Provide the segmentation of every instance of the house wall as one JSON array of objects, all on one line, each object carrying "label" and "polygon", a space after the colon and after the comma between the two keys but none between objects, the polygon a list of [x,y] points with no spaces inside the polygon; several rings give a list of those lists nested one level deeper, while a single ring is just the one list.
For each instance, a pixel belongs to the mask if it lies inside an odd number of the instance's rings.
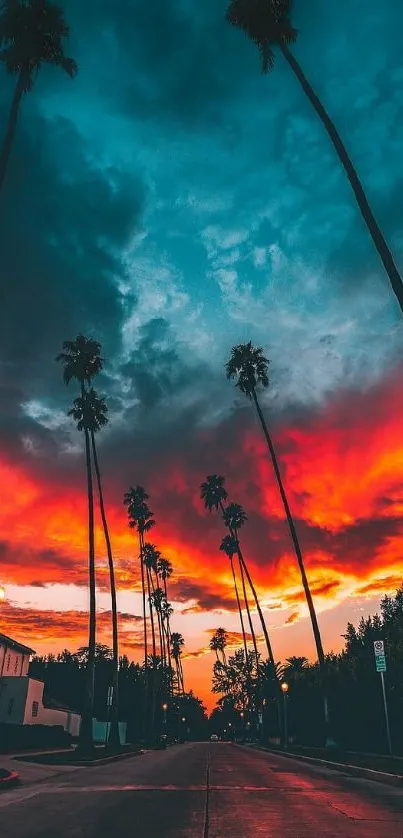
[{"label": "house wall", "polygon": [[[49,726],[55,725],[62,726],[66,731],[70,732],[73,736],[77,736],[79,731],[81,716],[72,712],[62,710],[47,708],[43,707],[43,694],[44,686],[43,682],[30,678],[29,683],[24,720],[24,724],[41,724]],[[33,715],[34,710],[33,706],[35,701],[38,704],[37,715]]]},{"label": "house wall", "polygon": [[78,736],[80,724],[80,714],[61,710],[45,708],[43,704],[43,697],[44,685],[42,681],[25,677],[6,676],[0,679],[0,721],[15,724],[33,725],[37,724],[51,726],[55,725],[61,726],[74,736]]},{"label": "house wall", "polygon": [[23,724],[25,712],[28,684],[29,679],[10,676],[0,677],[0,721],[15,724]]},{"label": "house wall", "polygon": [[0,676],[10,676],[19,677],[27,675],[29,664],[29,655],[9,648],[7,646],[0,642]]}]

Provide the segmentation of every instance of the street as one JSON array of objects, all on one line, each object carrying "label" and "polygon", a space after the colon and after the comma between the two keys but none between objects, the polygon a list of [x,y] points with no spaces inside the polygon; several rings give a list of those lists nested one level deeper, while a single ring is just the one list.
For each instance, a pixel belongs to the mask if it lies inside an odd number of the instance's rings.
[{"label": "street", "polygon": [[0,818],[2,835],[12,838],[120,838],[131,836],[138,838],[241,838],[315,838],[403,838],[403,789],[353,777],[318,766],[240,746],[222,743],[188,743],[159,752],[151,751],[144,755],[94,768],[83,768],[21,785],[0,795]]}]

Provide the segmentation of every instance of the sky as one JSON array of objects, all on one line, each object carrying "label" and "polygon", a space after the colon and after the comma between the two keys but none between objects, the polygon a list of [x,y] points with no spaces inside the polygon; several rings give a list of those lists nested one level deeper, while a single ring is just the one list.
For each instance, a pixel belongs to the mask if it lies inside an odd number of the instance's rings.
[{"label": "sky", "polygon": [[[63,341],[82,333],[101,341],[106,362],[96,388],[107,397],[110,424],[97,439],[117,572],[121,649],[137,661],[142,657],[139,552],[121,500],[130,485],[145,485],[157,522],[152,539],[175,566],[168,590],[175,609],[171,627],[185,636],[185,683],[212,706],[210,636],[217,626],[227,627],[236,646],[240,635],[228,561],[218,549],[224,530],[218,516],[206,514],[199,499],[199,484],[210,473],[225,474],[230,499],[243,503],[249,518],[242,533],[244,552],[259,593],[277,661],[299,654],[316,659],[301,583],[270,462],[252,406],[225,378],[224,365],[232,345],[252,339],[270,359],[270,388],[261,396],[301,541],[326,651],[340,651],[347,622],[378,610],[380,598],[400,585],[403,541],[403,465],[402,320],[387,279],[326,134],[282,56],[270,76],[261,75],[258,53],[242,34],[226,25],[224,0],[162,0],[150,5],[137,0],[98,0],[97,4],[65,0],[63,7],[72,31],[67,51],[79,62],[79,76],[73,81],[52,69],[41,72],[34,91],[23,102],[0,212],[1,297],[0,316],[0,580],[6,595],[0,606],[0,629],[42,653],[85,645],[87,634],[86,496],[83,441],[66,412],[77,393],[73,384],[66,388],[55,360]],[[364,17],[361,0],[294,0],[294,20],[300,36],[293,50],[344,139],[399,268],[403,272],[403,59],[401,49],[402,10],[394,0],[367,3]],[[111,642],[110,601],[105,550],[97,516],[98,642]],[[0,107],[5,125],[15,82],[0,71]]]}]

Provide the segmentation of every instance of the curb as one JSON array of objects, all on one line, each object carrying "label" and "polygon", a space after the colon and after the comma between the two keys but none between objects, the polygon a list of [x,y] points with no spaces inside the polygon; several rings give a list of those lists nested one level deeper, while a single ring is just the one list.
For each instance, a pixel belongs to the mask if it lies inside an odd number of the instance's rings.
[{"label": "curb", "polygon": [[19,776],[18,772],[14,771],[7,771],[7,772],[6,776],[2,777],[0,775],[0,790],[3,786],[7,787],[10,785],[14,784],[19,781]]},{"label": "curb", "polygon": [[399,775],[391,774],[363,767],[316,758],[279,750],[273,750],[256,745],[254,749],[262,751],[273,755],[278,754],[280,756],[314,765],[319,765],[357,777],[382,783],[403,788],[403,776]]},{"label": "curb", "polygon": [[134,757],[135,756],[142,756],[145,752],[144,750],[136,751],[120,754],[113,755],[108,757],[103,757],[99,759],[93,760],[86,760],[78,761],[74,763],[64,763],[64,765],[70,765],[76,767],[95,767],[99,765],[102,765]]}]

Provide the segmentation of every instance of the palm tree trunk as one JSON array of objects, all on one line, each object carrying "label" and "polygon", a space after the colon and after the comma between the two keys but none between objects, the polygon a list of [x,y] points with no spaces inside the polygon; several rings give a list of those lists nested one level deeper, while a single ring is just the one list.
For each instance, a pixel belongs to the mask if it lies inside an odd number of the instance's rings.
[{"label": "palm tree trunk", "polygon": [[240,559],[238,553],[238,558],[244,601],[248,619],[249,626],[252,638],[253,645],[256,659],[256,665],[257,673],[259,672],[258,653],[256,638],[248,601],[245,582],[245,576],[243,566]]},{"label": "palm tree trunk", "polygon": [[119,684],[118,622],[117,615],[117,604],[114,565],[111,544],[105,510],[101,477],[95,441],[95,434],[91,430],[91,440],[93,459],[97,482],[101,516],[107,552],[109,569],[111,597],[112,619],[112,643],[113,665],[113,688],[110,723],[108,738],[108,745],[115,747],[120,747],[119,716],[119,700],[118,696]]},{"label": "palm tree trunk", "polygon": [[139,556],[141,571],[142,593],[143,621],[144,655],[144,665],[145,687],[144,697],[145,701],[143,712],[144,730],[145,738],[147,738],[148,728],[148,713],[149,703],[148,699],[149,691],[148,651],[148,638],[147,625],[146,602],[146,590],[143,555],[144,535],[139,528],[138,532],[139,540]]},{"label": "palm tree trunk", "polygon": [[328,734],[329,718],[328,704],[326,684],[325,659],[319,627],[311,593],[304,565],[302,553],[300,546],[293,519],[284,488],[280,472],[274,447],[262,412],[254,388],[252,394],[256,409],[268,447],[287,519],[288,524],[301,576],[303,586],[311,620],[321,674],[326,738]]},{"label": "palm tree trunk", "polygon": [[[93,753],[93,736],[92,732],[93,722],[95,674],[96,613],[96,595],[95,562],[94,513],[94,506],[92,472],[90,450],[90,441],[88,429],[84,428],[88,504],[88,532],[89,554],[89,625],[88,658],[86,670],[86,679],[84,704],[79,734],[78,749],[85,754]],[[84,402],[85,396],[85,385],[81,382],[81,394]]]},{"label": "palm tree trunk", "polygon": [[310,84],[297,60],[286,44],[279,42],[279,48],[291,68],[325,128],[348,178],[355,196],[356,200],[369,232],[389,279],[393,291],[397,299],[401,311],[403,314],[403,282],[391,252],[380,228],[373,214],[363,187],[343,142],[334,124],[316,93]]},{"label": "palm tree trunk", "polygon": [[268,654],[268,657],[274,669],[275,663],[272,649],[265,621],[257,595],[257,593],[248,568],[243,556],[243,554],[239,542],[238,543],[238,555],[239,561],[245,573],[255,602],[264,636]]},{"label": "palm tree trunk", "polygon": [[[170,626],[169,617],[167,617],[166,626],[167,641],[166,644],[168,663],[168,667],[171,674],[172,668],[171,653],[170,644],[171,640],[170,639]],[[163,580],[164,586],[165,598],[168,603],[167,588],[167,581],[165,577]]]},{"label": "palm tree trunk", "polygon": [[156,650],[156,638],[155,631],[154,612],[152,603],[151,598],[152,586],[150,578],[150,571],[148,567],[146,568],[147,586],[148,596],[150,617],[151,625],[152,641],[152,645],[154,664],[155,668]]},{"label": "palm tree trunk", "polygon": [[182,694],[183,696],[185,692],[184,683],[184,676],[182,662],[180,655],[178,659],[179,664],[180,676],[182,690]]},{"label": "palm tree trunk", "polygon": [[155,739],[156,727],[155,723],[156,709],[156,694],[157,690],[156,677],[156,644],[155,629],[153,609],[152,603],[150,598],[151,594],[150,570],[146,566],[146,573],[148,597],[152,639],[153,664],[152,669],[152,689],[151,712],[151,732],[153,740]]},{"label": "palm tree trunk", "polygon": [[244,623],[241,606],[238,589],[233,561],[233,557],[229,557],[233,579],[233,581],[236,597],[239,614],[240,618],[242,634],[244,648],[245,658],[245,666],[248,667],[248,652],[247,647],[245,630]]},{"label": "palm tree trunk", "polygon": [[4,185],[9,160],[17,125],[19,110],[22,98],[24,94],[24,89],[26,78],[25,73],[20,72],[17,81],[11,105],[6,133],[4,139],[2,148],[0,154],[0,194]]}]

